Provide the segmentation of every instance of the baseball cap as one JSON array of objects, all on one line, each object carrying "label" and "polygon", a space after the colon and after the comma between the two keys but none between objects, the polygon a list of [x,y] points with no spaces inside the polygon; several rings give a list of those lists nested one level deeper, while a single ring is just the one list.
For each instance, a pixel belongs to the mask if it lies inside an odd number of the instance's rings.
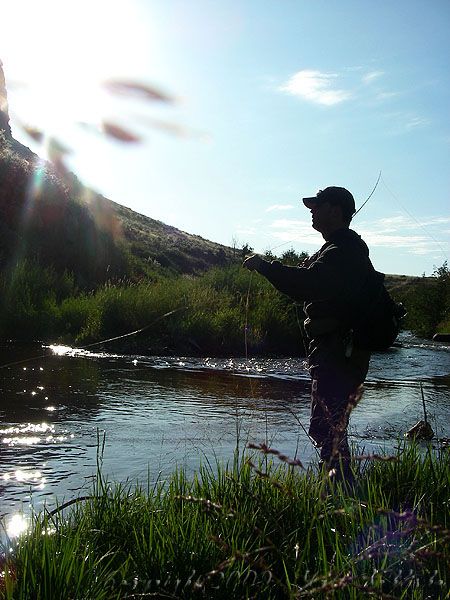
[{"label": "baseball cap", "polygon": [[330,186],[318,192],[316,196],[303,198],[303,202],[306,207],[310,209],[322,203],[327,202],[333,205],[340,205],[345,216],[351,217],[355,212],[355,202],[352,194],[346,189],[342,187]]}]

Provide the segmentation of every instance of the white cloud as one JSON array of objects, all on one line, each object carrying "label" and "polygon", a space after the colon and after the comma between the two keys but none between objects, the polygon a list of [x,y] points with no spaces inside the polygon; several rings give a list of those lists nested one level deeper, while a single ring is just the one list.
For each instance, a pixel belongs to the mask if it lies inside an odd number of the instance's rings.
[{"label": "white cloud", "polygon": [[310,220],[301,220],[279,219],[271,223],[270,227],[273,231],[273,237],[285,242],[300,242],[306,245],[312,245],[318,248],[323,244],[323,239],[319,233],[312,229]]},{"label": "white cloud", "polygon": [[384,115],[385,119],[391,123],[391,126],[388,131],[389,135],[401,135],[430,125],[431,121],[430,120],[415,113],[416,112],[405,110],[407,111],[398,111],[386,113]]},{"label": "white cloud", "polygon": [[433,217],[423,221],[421,224],[426,226],[433,225],[450,224],[450,217]]},{"label": "white cloud", "polygon": [[254,236],[258,233],[259,233],[258,229],[252,226],[244,226],[238,225],[236,229],[236,232],[240,235]]},{"label": "white cloud", "polygon": [[[395,216],[380,219],[374,222],[362,222],[359,227],[355,225],[356,228],[370,247],[379,247],[403,249],[409,254],[420,255],[432,254],[439,252],[444,256],[448,247],[448,240],[444,242],[446,235],[446,227],[450,221],[448,217],[435,216],[425,218],[420,222],[402,215],[393,215]],[[425,227],[432,227],[434,232],[428,231]]]},{"label": "white cloud", "polygon": [[367,84],[368,84],[381,77],[384,75],[384,71],[373,71],[366,74],[362,77],[362,81]]},{"label": "white cloud", "polygon": [[376,99],[381,101],[388,100],[392,98],[400,95],[400,92],[396,91],[382,91],[377,94]]},{"label": "white cloud", "polygon": [[323,105],[330,106],[337,104],[349,99],[352,95],[350,91],[342,89],[333,89],[333,83],[339,76],[334,73],[324,73],[314,70],[301,70],[293,75],[280,89],[290,94],[309,101]]},{"label": "white cloud", "polygon": [[[420,224],[412,219],[402,215],[395,215],[371,222],[356,222],[353,227],[362,237],[370,248],[384,248],[402,250],[407,254],[416,255],[435,255],[439,253],[444,260],[449,248],[448,238],[446,232],[450,218],[438,216],[431,216],[424,219]],[[312,229],[310,220],[277,219],[270,224],[273,237],[283,242],[297,242],[303,247],[313,246],[316,250],[324,243],[321,235]],[[432,233],[427,231],[424,227],[433,227]]]},{"label": "white cloud", "polygon": [[426,126],[430,124],[430,123],[429,119],[417,116],[411,116],[407,121],[405,124],[405,129],[410,130]]},{"label": "white cloud", "polygon": [[296,207],[293,206],[295,205],[288,204],[286,205],[276,204],[269,207],[264,212],[281,211],[290,210]]},{"label": "white cloud", "polygon": [[[384,230],[385,232],[409,229],[419,229],[425,227],[436,227],[450,224],[450,217],[425,217],[419,221],[414,219],[414,218],[399,214],[394,216],[380,219],[376,221],[376,225]],[[363,224],[366,226],[369,224],[365,223]]]}]

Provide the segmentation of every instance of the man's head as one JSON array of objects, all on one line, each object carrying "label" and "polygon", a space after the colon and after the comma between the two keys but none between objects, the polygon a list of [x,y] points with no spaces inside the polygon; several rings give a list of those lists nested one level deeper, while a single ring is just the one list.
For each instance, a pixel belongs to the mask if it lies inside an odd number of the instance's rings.
[{"label": "man's head", "polygon": [[316,196],[312,197],[303,198],[304,205],[311,210],[312,216],[312,226],[321,233],[325,238],[334,231],[341,228],[348,227],[355,212],[355,204],[353,196],[349,191],[342,187],[330,186],[318,192]]}]

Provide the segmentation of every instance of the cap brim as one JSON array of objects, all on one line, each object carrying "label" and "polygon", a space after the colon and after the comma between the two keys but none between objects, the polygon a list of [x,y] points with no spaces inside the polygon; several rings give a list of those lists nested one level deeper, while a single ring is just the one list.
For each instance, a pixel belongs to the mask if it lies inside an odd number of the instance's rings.
[{"label": "cap brim", "polygon": [[317,205],[318,200],[317,196],[313,196],[315,197],[306,197],[302,199],[303,202],[306,207],[310,209],[316,205]]}]

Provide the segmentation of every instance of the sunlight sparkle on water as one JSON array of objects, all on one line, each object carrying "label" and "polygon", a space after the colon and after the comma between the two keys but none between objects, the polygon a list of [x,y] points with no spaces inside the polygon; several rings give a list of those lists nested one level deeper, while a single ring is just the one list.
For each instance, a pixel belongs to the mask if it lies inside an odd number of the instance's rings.
[{"label": "sunlight sparkle on water", "polygon": [[12,446],[18,445],[29,446],[41,442],[43,438],[38,434],[47,434],[47,438],[55,433],[55,427],[44,422],[39,424],[31,424],[29,423],[25,425],[14,426],[0,430],[0,434],[3,434],[2,442],[7,445]]},{"label": "sunlight sparkle on water", "polygon": [[51,349],[52,353],[58,356],[62,356],[79,357],[77,356],[92,358],[113,357],[117,357],[118,355],[110,353],[97,352],[97,353],[87,350],[80,348],[74,348],[69,346],[59,345],[50,345],[45,347]]},{"label": "sunlight sparkle on water", "polygon": [[40,470],[34,470],[23,468],[18,468],[14,471],[2,473],[4,474],[1,477],[2,481],[14,484],[14,483],[25,484],[29,487],[33,486],[34,489],[43,490],[47,482],[47,481],[43,474]]},{"label": "sunlight sparkle on water", "polygon": [[68,346],[58,345],[50,345],[49,347],[53,353],[59,356],[63,356],[72,353],[74,349]]},{"label": "sunlight sparkle on water", "polygon": [[39,471],[26,471],[21,469],[17,469],[14,474],[16,481],[21,482],[36,482],[40,480],[42,481],[42,473]]},{"label": "sunlight sparkle on water", "polygon": [[12,538],[17,537],[23,533],[27,530],[29,524],[27,520],[22,514],[16,514],[11,517],[6,526],[6,531],[9,537]]},{"label": "sunlight sparkle on water", "polygon": [[4,444],[11,446],[19,445],[30,446],[39,443],[40,439],[39,437],[27,436],[25,437],[20,437],[22,438],[16,437],[8,438],[6,437],[2,440]]}]

